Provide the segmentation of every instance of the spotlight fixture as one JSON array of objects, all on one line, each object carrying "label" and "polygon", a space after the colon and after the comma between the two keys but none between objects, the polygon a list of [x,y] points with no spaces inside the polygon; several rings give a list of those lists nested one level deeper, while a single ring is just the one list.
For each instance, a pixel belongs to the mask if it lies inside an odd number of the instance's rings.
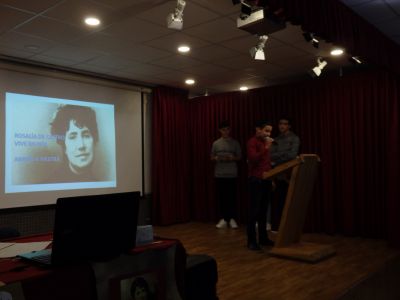
[{"label": "spotlight fixture", "polygon": [[195,80],[193,79],[187,79],[186,78],[185,83],[189,85],[193,85],[195,82]]},{"label": "spotlight fixture", "polygon": [[361,59],[357,56],[351,56],[349,59],[350,62],[357,64],[362,64],[362,63]]},{"label": "spotlight fixture", "polygon": [[344,52],[344,50],[340,48],[336,48],[334,49],[329,53],[333,56],[339,56],[343,54]]},{"label": "spotlight fixture", "polygon": [[183,27],[183,11],[185,7],[186,3],[184,0],[177,0],[177,5],[175,9],[174,13],[170,13],[167,17],[167,24],[168,28],[172,29],[181,30]]},{"label": "spotlight fixture", "polygon": [[327,62],[320,57],[317,60],[317,66],[313,68],[310,72],[310,74],[313,78],[318,77],[320,76],[323,69],[324,68],[326,67],[327,63]]},{"label": "spotlight fixture", "polygon": [[303,34],[304,39],[308,42],[312,42],[310,43],[316,48],[320,47],[319,46],[319,41],[315,36],[313,33],[305,32]]},{"label": "spotlight fixture", "polygon": [[268,38],[268,36],[266,35],[261,35],[260,37],[259,35],[259,40],[258,44],[250,49],[250,54],[253,59],[258,60],[265,60],[265,55],[264,50],[265,44]]}]

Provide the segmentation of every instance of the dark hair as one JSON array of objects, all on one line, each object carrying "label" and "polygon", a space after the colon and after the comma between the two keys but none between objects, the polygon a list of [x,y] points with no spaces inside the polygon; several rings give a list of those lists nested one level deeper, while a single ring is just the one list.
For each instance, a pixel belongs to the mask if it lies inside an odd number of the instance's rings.
[{"label": "dark hair", "polygon": [[290,117],[286,116],[281,116],[278,121],[279,123],[281,120],[285,120],[289,122],[287,123],[290,125],[292,125],[292,119]]},{"label": "dark hair", "polygon": [[93,137],[94,142],[98,142],[98,128],[96,119],[96,115],[95,111],[91,108],[86,106],[66,105],[60,105],[57,110],[54,118],[50,124],[51,126],[51,134],[57,137],[56,139],[58,144],[65,148],[65,134],[68,130],[70,125],[70,121],[74,120],[76,125],[80,128],[86,126],[90,131]]},{"label": "dark hair", "polygon": [[258,128],[263,128],[268,125],[272,126],[272,123],[270,121],[266,120],[259,120],[255,122],[255,127]]},{"label": "dark hair", "polygon": [[150,290],[149,286],[147,282],[144,278],[140,277],[137,277],[132,283],[131,285],[130,292],[132,298],[135,299],[135,294],[136,288],[141,287],[139,288],[144,288],[146,293],[148,297],[149,300],[150,298]]},{"label": "dark hair", "polygon": [[219,124],[218,129],[227,128],[225,127],[230,127],[230,122],[227,120],[223,120],[225,121],[221,121]]}]

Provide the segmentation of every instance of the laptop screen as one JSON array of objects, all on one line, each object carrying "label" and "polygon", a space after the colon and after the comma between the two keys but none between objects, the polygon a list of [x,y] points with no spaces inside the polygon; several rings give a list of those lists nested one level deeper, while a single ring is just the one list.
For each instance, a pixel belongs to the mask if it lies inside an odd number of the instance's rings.
[{"label": "laptop screen", "polygon": [[135,246],[140,192],[128,192],[124,193],[70,197],[57,199],[56,208],[51,261],[51,265],[57,265],[89,260],[94,261],[102,261],[110,259],[130,250]]}]

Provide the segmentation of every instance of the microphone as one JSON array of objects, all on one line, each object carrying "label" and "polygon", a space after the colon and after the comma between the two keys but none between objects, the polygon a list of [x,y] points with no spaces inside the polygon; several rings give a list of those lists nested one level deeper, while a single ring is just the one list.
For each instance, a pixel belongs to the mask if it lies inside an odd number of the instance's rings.
[{"label": "microphone", "polygon": [[274,143],[274,139],[268,136],[266,136],[265,139],[265,141],[272,143]]}]

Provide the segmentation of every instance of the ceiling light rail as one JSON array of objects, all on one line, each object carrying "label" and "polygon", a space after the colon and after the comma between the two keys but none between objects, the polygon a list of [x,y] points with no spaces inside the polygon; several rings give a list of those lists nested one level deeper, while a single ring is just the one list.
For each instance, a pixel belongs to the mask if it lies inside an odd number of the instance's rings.
[{"label": "ceiling light rail", "polygon": [[303,35],[304,39],[308,42],[311,43],[314,48],[319,48],[319,39],[316,37],[314,33],[306,32],[304,32]]}]

